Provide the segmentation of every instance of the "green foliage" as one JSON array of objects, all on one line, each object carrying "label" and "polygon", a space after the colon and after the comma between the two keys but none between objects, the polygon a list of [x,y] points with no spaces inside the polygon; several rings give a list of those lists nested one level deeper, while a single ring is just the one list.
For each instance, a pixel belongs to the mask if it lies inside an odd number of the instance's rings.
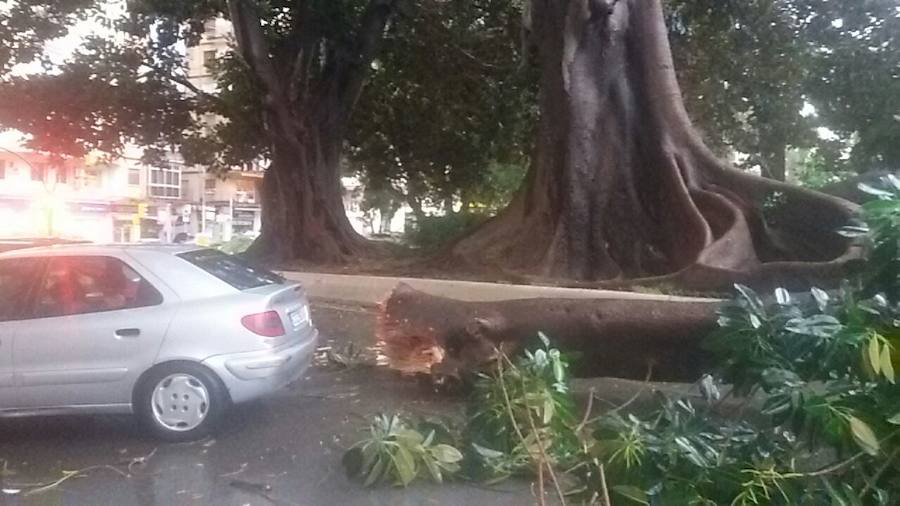
[{"label": "green foliage", "polygon": [[522,186],[527,170],[523,164],[511,163],[492,163],[485,172],[484,181],[467,195],[474,208],[488,213],[495,214],[507,206],[512,199],[516,191]]},{"label": "green foliage", "polygon": [[892,175],[883,178],[881,189],[864,184],[859,185],[860,190],[875,197],[863,205],[859,223],[845,227],[839,232],[846,236],[863,238],[867,241],[870,249],[866,268],[861,277],[865,293],[870,294],[883,293],[892,300],[896,300],[900,295],[900,179]]},{"label": "green foliage", "polygon": [[[815,141],[810,120],[800,114],[804,101],[804,81],[807,71],[806,40],[799,35],[803,32],[802,22],[795,15],[795,1],[747,0],[739,2],[711,2],[707,0],[677,0],[667,3],[669,28],[675,66],[684,92],[685,104],[709,144],[723,155],[729,155],[731,150],[745,153],[749,156],[743,164],[748,167],[759,165],[765,174],[774,175],[769,170],[777,170],[777,158],[784,158],[786,146],[805,146]],[[744,59],[735,55],[748,55]]]},{"label": "green foliage", "polygon": [[386,187],[422,205],[441,206],[456,199],[482,205],[491,210],[504,206],[510,197],[509,186],[517,187],[516,174],[524,174],[532,127],[536,121],[535,78],[530,67],[519,68],[521,16],[520,7],[514,0],[478,0],[469,2],[416,2],[408,4],[386,34],[381,55],[376,62],[369,84],[360,98],[349,135],[351,162],[369,184]]},{"label": "green foliage", "polygon": [[[900,23],[895,0],[872,0],[848,2],[821,0],[749,0],[738,2],[712,2],[708,0],[674,0],[667,3],[670,36],[676,66],[688,110],[709,143],[724,155],[731,149],[749,155],[743,165],[767,167],[789,147],[800,148],[818,146],[829,167],[858,172],[896,168],[900,162],[900,145],[893,141],[900,135],[900,123],[895,116],[900,108],[900,84],[896,70],[900,64]],[[847,161],[840,150],[833,149],[834,141],[819,139],[814,127],[827,127],[852,148]],[[815,114],[804,116],[799,113],[807,102],[815,106]]]},{"label": "green foliage", "polygon": [[471,212],[449,213],[442,216],[425,216],[419,219],[407,230],[405,240],[412,246],[426,250],[434,250],[460,236],[488,218],[483,214]]},{"label": "green foliage", "polygon": [[446,443],[449,433],[440,423],[423,421],[417,425],[396,415],[376,415],[369,428],[370,435],[353,446],[343,457],[343,463],[348,474],[352,477],[362,480],[366,487],[386,482],[405,487],[415,479],[426,477],[438,483],[458,472],[463,457],[459,450],[451,444]]},{"label": "green foliage", "polygon": [[504,357],[499,360],[491,374],[481,374],[475,384],[467,418],[466,439],[471,446],[474,465],[471,472],[480,477],[495,480],[518,474],[534,472],[535,464],[545,457],[552,464],[571,461],[580,448],[574,429],[576,424],[574,402],[571,395],[568,360],[556,348],[551,348],[546,337],[541,335],[542,346],[533,351],[527,351],[514,363]]},{"label": "green foliage", "polygon": [[625,504],[888,504],[900,491],[890,475],[900,471],[899,428],[893,418],[900,410],[900,392],[894,384],[894,351],[900,332],[896,325],[897,308],[886,305],[883,299],[858,301],[852,291],[834,295],[816,289],[801,299],[780,288],[767,301],[748,288],[739,286],[737,296],[719,309],[719,330],[709,340],[720,361],[722,378],[734,386],[733,395],[749,395],[735,417],[721,415],[709,406],[697,408],[690,400],[661,398],[659,410],[642,416],[613,413],[602,416],[596,424],[589,453],[604,463],[612,493]]},{"label": "green foliage", "polygon": [[843,165],[834,165],[833,157],[827,157],[823,150],[817,149],[801,150],[792,154],[797,160],[792,162],[789,155],[789,165],[793,165],[789,170],[789,181],[810,188],[817,189],[840,182],[853,176],[853,172],[848,171]]},{"label": "green foliage", "polygon": [[[805,20],[803,31],[798,34],[810,47],[807,77],[803,88],[810,102],[816,107],[818,124],[829,128],[845,139],[852,139],[847,167],[857,172],[876,170],[894,170],[900,166],[900,143],[895,142],[900,135],[900,122],[897,117],[900,106],[900,80],[897,73],[900,66],[900,20],[896,0],[872,0],[849,2],[832,2],[824,0],[792,0],[797,6],[799,18]],[[831,157],[830,163],[835,165],[836,157]]]},{"label": "green foliage", "polygon": [[47,41],[66,35],[72,25],[91,16],[98,16],[96,0],[67,0],[63,1],[43,2],[14,1],[5,3],[0,9],[0,77],[17,64],[27,64],[37,61],[45,65],[50,65],[43,53],[44,46]]}]

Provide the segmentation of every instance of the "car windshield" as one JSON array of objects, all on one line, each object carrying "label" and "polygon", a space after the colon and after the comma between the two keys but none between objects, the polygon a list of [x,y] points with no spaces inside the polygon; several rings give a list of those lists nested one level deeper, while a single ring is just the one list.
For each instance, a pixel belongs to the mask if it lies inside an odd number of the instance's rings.
[{"label": "car windshield", "polygon": [[251,264],[238,256],[230,255],[214,250],[198,250],[179,254],[179,257],[193,264],[219,279],[240,290],[245,290],[273,284],[283,284],[286,280],[275,273]]}]

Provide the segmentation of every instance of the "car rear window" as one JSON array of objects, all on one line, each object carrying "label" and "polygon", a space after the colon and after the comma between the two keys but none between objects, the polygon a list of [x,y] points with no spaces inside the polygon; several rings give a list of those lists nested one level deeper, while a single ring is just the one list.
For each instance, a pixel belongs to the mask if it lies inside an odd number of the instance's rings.
[{"label": "car rear window", "polygon": [[251,264],[241,257],[230,255],[214,250],[197,250],[179,254],[178,256],[219,279],[240,290],[245,290],[273,284],[283,284],[286,280],[275,273]]}]

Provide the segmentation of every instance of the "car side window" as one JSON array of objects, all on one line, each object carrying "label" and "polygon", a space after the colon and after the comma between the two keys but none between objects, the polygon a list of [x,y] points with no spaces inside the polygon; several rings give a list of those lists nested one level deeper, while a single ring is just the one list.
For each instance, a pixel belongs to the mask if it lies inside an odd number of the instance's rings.
[{"label": "car side window", "polygon": [[13,258],[0,260],[0,322],[23,319],[29,317],[27,303],[30,295],[38,282],[39,270],[42,264],[41,260],[36,258]]},{"label": "car side window", "polygon": [[162,303],[162,296],[152,285],[121,260],[111,257],[97,256],[50,257],[48,267],[36,300],[36,316],[41,317],[51,317],[129,309],[157,305]]}]

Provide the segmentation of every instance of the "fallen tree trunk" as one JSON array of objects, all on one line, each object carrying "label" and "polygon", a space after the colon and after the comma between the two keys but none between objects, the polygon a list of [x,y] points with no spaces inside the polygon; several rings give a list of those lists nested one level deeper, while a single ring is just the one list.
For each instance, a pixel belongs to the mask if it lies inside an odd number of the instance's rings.
[{"label": "fallen tree trunk", "polygon": [[611,376],[643,380],[651,369],[653,380],[674,381],[691,381],[708,371],[709,355],[701,348],[701,341],[715,326],[715,313],[718,303],[711,300],[669,301],[609,299],[525,299],[490,302],[470,302],[431,295],[400,283],[381,305],[378,313],[376,335],[389,367],[407,373],[423,373],[438,376],[460,376],[466,372],[478,370],[497,358],[498,350],[511,356],[536,339],[539,331],[545,333],[555,346],[566,352],[577,352],[581,357],[576,364],[576,376]]}]

